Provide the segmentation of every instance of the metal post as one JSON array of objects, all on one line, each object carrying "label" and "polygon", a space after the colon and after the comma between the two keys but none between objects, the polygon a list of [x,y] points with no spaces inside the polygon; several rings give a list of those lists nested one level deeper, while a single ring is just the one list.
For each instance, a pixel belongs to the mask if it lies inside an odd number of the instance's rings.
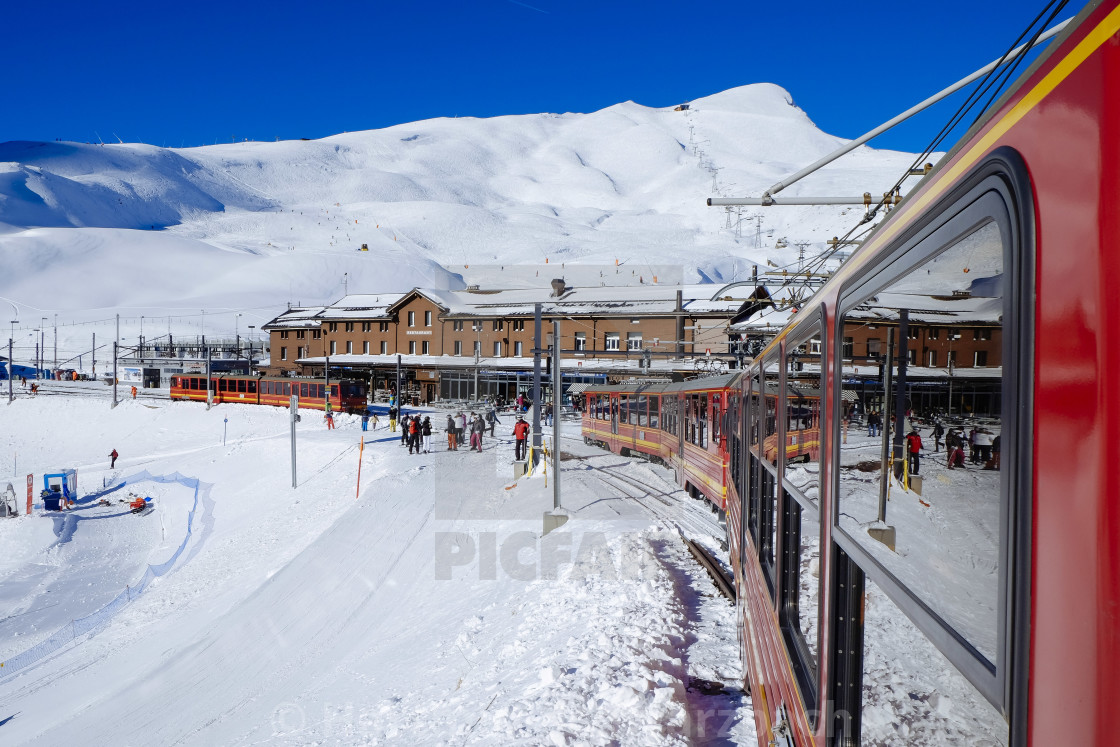
[{"label": "metal post", "polygon": [[560,417],[562,398],[560,350],[562,349],[561,342],[560,320],[553,320],[552,366],[553,372],[552,378],[553,388],[553,485],[554,509],[561,508],[560,477]]},{"label": "metal post", "polygon": [[900,309],[899,316],[898,339],[898,374],[895,384],[896,391],[894,403],[895,421],[896,425],[893,436],[893,468],[897,479],[902,479],[903,469],[903,463],[907,458],[904,449],[906,405],[907,399],[906,394],[908,358],[908,309]]},{"label": "metal post", "polygon": [[324,402],[324,411],[329,410],[330,392],[329,363],[329,355],[325,357],[324,375],[325,377]]},{"label": "metal post", "polygon": [[403,405],[403,401],[401,387],[401,354],[397,353],[396,374],[396,404],[398,411],[398,420],[399,422]]},{"label": "metal post", "polygon": [[207,406],[207,410],[211,409],[212,403],[213,393],[211,377],[211,359],[210,348],[204,344],[203,348],[203,352],[206,358],[206,388],[207,393],[206,398]]},{"label": "metal post", "polygon": [[36,346],[34,359],[35,369],[35,379],[37,382],[40,378],[40,370],[41,366],[40,361],[40,354],[39,343],[37,339],[34,346]]},{"label": "metal post", "polygon": [[12,380],[14,375],[13,372],[13,340],[10,336],[9,340],[8,361],[7,365],[9,397],[9,403],[10,405],[14,398]]},{"label": "metal post", "polygon": [[300,417],[298,413],[298,395],[290,395],[290,418],[292,485],[293,489],[297,487],[297,461],[296,438],[296,424],[300,421]]},{"label": "metal post", "polygon": [[92,378],[96,383],[96,335],[95,331],[92,335],[92,340],[91,344],[92,346],[91,352],[92,360]]},{"label": "metal post", "polygon": [[118,405],[117,388],[117,372],[118,342],[114,339],[113,348],[113,372],[112,395],[112,402],[111,409],[116,407]]},{"label": "metal post", "polygon": [[881,475],[879,501],[878,521],[886,522],[886,506],[888,489],[887,470],[889,463],[889,454],[888,449],[890,429],[890,420],[888,415],[890,406],[890,399],[893,380],[894,328],[889,328],[887,332],[888,343],[884,369],[885,382],[883,403],[880,409],[882,423],[881,442]]},{"label": "metal post", "polygon": [[542,307],[540,303],[536,303],[534,309],[534,371],[532,396],[533,408],[532,431],[532,447],[534,455],[534,465],[542,446],[542,437],[540,417],[541,381],[542,323]]},{"label": "metal post", "polygon": [[53,337],[53,367],[57,377],[58,362],[57,345],[57,314],[54,314]]}]

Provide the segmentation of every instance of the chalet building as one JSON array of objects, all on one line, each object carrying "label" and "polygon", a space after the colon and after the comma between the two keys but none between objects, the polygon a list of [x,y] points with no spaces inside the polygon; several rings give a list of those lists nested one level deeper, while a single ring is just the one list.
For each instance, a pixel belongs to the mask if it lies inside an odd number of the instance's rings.
[{"label": "chalet building", "polygon": [[556,279],[552,288],[489,290],[474,287],[456,291],[415,288],[406,293],[349,295],[327,306],[288,309],[262,327],[270,337],[269,374],[321,376],[328,361],[333,375],[346,374],[370,379],[377,390],[387,390],[395,380],[399,355],[407,390],[424,402],[494,394],[510,397],[527,389],[532,377],[535,303],[542,304],[543,334],[551,335],[553,320],[559,320],[564,383],[599,382],[650,370],[666,374],[695,370],[694,357],[723,360],[734,366],[735,353],[727,333],[727,320],[742,306],[745,289],[733,286],[571,287]]}]

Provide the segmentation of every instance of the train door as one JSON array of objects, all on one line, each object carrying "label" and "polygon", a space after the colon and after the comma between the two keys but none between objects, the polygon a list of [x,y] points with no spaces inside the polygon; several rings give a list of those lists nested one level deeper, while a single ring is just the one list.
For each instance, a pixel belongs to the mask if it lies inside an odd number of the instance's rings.
[{"label": "train door", "polygon": [[611,424],[611,432],[614,436],[618,434],[619,410],[619,394],[615,393],[610,393],[610,400]]}]

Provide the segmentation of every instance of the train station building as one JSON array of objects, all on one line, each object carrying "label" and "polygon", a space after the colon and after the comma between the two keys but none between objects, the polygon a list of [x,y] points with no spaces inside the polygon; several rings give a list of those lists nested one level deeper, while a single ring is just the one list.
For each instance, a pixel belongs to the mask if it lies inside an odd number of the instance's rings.
[{"label": "train station building", "polygon": [[553,320],[559,320],[564,385],[613,381],[648,372],[672,378],[695,374],[700,369],[724,370],[738,366],[738,344],[728,336],[728,322],[754,292],[755,284],[598,287],[573,287],[554,279],[552,288],[443,290],[414,288],[404,293],[351,294],[327,306],[289,308],[261,328],[269,334],[270,362],[262,371],[272,375],[320,376],[329,362],[333,377],[343,373],[371,381],[373,391],[387,392],[394,383],[399,356],[405,392],[422,402],[500,395],[509,399],[528,389],[532,383],[535,304],[542,304],[542,335],[551,336]]}]

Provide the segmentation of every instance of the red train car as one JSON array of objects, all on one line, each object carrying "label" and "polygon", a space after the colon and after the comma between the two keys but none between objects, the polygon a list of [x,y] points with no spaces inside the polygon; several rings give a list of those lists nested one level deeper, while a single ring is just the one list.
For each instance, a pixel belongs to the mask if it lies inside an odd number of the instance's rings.
[{"label": "red train car", "polygon": [[[327,399],[326,383],[321,380],[304,380],[282,377],[244,376],[224,374],[212,374],[208,382],[213,403],[233,402],[245,404],[258,404],[288,407],[292,395],[299,397],[299,407],[323,410]],[[345,380],[330,383],[329,399],[334,412],[362,411],[367,405],[366,382]],[[171,400],[207,401],[207,379],[205,375],[182,374],[171,377]]]},{"label": "red train car", "polygon": [[[952,743],[1026,745],[1116,745],[1120,650],[1120,502],[1115,494],[1120,394],[1106,383],[1117,366],[1120,218],[1120,10],[1115,0],[1084,8],[993,107],[865,240],[863,245],[748,368],[741,383],[745,448],[737,479],[729,486],[731,558],[737,578],[744,678],[752,692],[760,744],[826,745]],[[885,436],[841,430],[861,352],[851,348],[860,335],[878,338]],[[819,447],[797,463],[768,443],[782,443],[804,405],[788,386],[794,380],[819,392]],[[937,424],[972,451],[971,460],[955,464],[928,448],[907,463],[920,479],[908,488],[899,478],[906,455],[895,450],[905,435]],[[967,370],[952,364],[966,344],[990,340],[992,352],[974,353]],[[984,396],[963,396],[962,381]]]},{"label": "red train car", "polygon": [[[585,437],[620,453],[641,452],[675,467],[681,482],[727,510],[730,562],[736,579],[743,679],[752,696],[760,745],[967,744],[1116,745],[1120,699],[1120,501],[1112,471],[1119,462],[1120,395],[1108,378],[1118,368],[1120,269],[1112,256],[1120,245],[1120,2],[1091,3],[865,240],[860,248],[744,371],[721,381],[589,388],[583,423]],[[848,431],[852,398],[867,395],[866,373],[852,341],[868,339],[865,360],[878,356],[880,377],[871,382],[884,430]],[[939,424],[955,454],[971,451],[971,460],[951,461],[939,450],[940,438],[929,438]],[[934,439],[936,451],[910,451],[905,436]],[[848,382],[865,377],[859,392]]]}]

